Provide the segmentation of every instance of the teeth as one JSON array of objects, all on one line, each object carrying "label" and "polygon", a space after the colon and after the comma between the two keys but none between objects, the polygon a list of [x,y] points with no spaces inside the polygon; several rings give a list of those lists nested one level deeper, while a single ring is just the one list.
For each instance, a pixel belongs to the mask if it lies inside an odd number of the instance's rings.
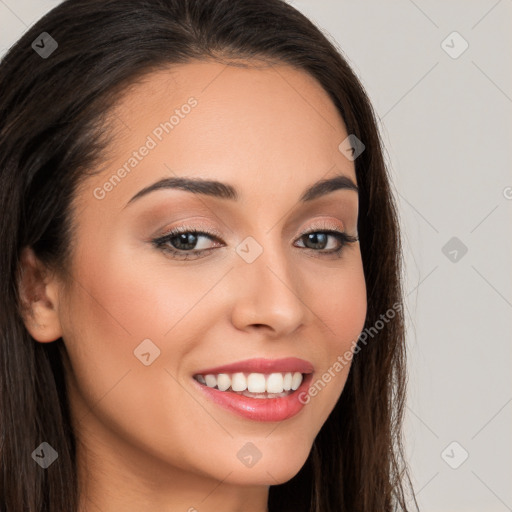
[{"label": "teeth", "polygon": [[283,389],[287,391],[288,391],[291,389],[292,379],[292,374],[290,373],[286,373],[283,380]]},{"label": "teeth", "polygon": [[296,391],[302,382],[302,374],[295,372],[292,379],[291,389],[295,391],[295,389]]},{"label": "teeth", "polygon": [[240,392],[245,391],[247,388],[247,380],[244,374],[245,373],[236,373],[232,375],[231,383],[231,387],[233,391]]},{"label": "teeth", "polygon": [[[273,373],[268,376],[266,383],[266,391],[269,393],[281,393],[284,389],[283,385],[284,379],[282,373]],[[302,375],[301,378],[302,381]]]},{"label": "teeth", "polygon": [[266,391],[266,380],[264,374],[256,373],[250,373],[247,379],[247,388],[249,392],[256,393],[262,393]]},{"label": "teeth", "polygon": [[204,377],[205,379],[206,385],[209,387],[215,387],[217,384],[217,377],[214,375],[209,374]]},{"label": "teeth", "polygon": [[219,390],[221,391],[225,391],[230,388],[231,384],[231,379],[229,375],[225,374],[219,374],[217,377],[217,385]]},{"label": "teeth", "polygon": [[274,373],[270,374],[254,373],[247,374],[239,372],[232,374],[223,373],[216,375],[212,374],[202,375],[197,375],[195,378],[201,383],[213,388],[217,387],[221,391],[231,391],[248,396],[254,393],[254,398],[270,397],[270,395],[287,396],[288,392],[297,390],[301,384],[304,376],[299,372]]}]

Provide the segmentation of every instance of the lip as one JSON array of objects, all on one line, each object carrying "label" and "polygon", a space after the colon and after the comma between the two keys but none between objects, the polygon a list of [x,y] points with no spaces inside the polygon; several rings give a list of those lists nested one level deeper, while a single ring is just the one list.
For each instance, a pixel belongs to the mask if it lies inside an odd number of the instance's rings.
[{"label": "lip", "polygon": [[280,359],[272,359],[258,358],[245,360],[221,366],[204,369],[196,372],[194,375],[201,375],[225,373],[235,373],[239,372],[256,373],[263,373],[267,374],[271,373],[290,372],[299,372],[303,374],[309,374],[313,373],[314,369],[313,365],[308,361],[294,357],[289,357]]},{"label": "lip", "polygon": [[218,389],[209,387],[200,383],[194,379],[191,380],[205,396],[210,399],[216,404],[239,416],[255,421],[266,422],[273,422],[282,421],[292,417],[299,413],[306,404],[300,401],[300,397],[306,394],[314,375],[310,373],[303,376],[303,380],[299,388],[292,393],[284,397],[278,398],[263,398],[261,399],[248,397],[229,391],[219,391]]}]

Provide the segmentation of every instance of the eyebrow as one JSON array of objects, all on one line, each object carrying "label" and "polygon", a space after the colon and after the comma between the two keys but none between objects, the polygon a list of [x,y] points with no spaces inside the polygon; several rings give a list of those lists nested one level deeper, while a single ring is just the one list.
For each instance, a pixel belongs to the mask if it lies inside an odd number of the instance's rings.
[{"label": "eyebrow", "polygon": [[[164,189],[178,189],[190,192],[194,194],[201,194],[218,198],[235,201],[239,200],[240,196],[236,188],[232,185],[214,180],[208,180],[200,178],[172,177],[162,179],[142,189],[129,200],[126,206],[132,203],[138,199],[154,191]],[[317,181],[303,192],[299,200],[301,202],[308,202],[340,189],[352,190],[358,192],[358,186],[347,176],[341,174],[331,178]]]}]

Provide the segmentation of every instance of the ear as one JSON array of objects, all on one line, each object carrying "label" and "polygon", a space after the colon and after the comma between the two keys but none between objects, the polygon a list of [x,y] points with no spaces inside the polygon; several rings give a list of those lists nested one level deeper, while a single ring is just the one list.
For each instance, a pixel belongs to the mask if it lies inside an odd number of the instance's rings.
[{"label": "ear", "polygon": [[22,251],[20,257],[20,275],[18,283],[21,302],[22,315],[26,328],[35,340],[41,342],[51,342],[60,338],[62,334],[58,312],[59,298],[59,288],[57,278],[50,273],[43,264],[39,261],[31,247],[25,247]]}]

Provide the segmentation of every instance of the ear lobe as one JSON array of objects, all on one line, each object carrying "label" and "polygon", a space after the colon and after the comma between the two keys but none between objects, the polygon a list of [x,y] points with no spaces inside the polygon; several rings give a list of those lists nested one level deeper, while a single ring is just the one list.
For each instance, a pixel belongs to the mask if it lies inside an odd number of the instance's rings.
[{"label": "ear lobe", "polygon": [[50,273],[43,263],[39,261],[31,247],[24,247],[20,256],[20,270],[18,283],[21,306],[21,312],[25,326],[35,340],[41,342],[53,342],[62,336],[58,310],[59,289],[57,278]]}]

